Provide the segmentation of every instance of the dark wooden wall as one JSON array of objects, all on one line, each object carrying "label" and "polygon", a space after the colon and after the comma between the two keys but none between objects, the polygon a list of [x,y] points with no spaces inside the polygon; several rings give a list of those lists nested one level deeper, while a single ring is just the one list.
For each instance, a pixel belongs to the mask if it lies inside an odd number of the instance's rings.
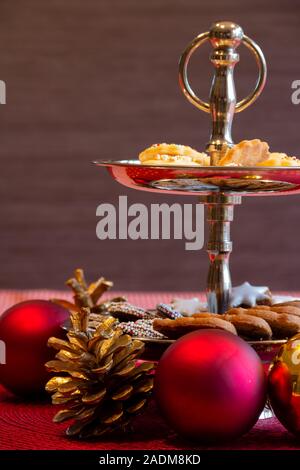
[{"label": "dark wooden wall", "polygon": [[[191,39],[217,19],[230,19],[242,25],[246,33],[263,47],[269,66],[269,79],[264,94],[252,108],[237,116],[234,125],[234,140],[259,137],[268,141],[273,149],[300,155],[299,132],[300,108],[291,104],[291,82],[300,78],[299,52],[300,48],[300,3],[293,0],[150,0],[0,0],[0,78],[7,83],[7,104],[0,107],[1,204],[0,288],[62,287],[64,280],[76,266],[84,266],[91,278],[101,273],[114,280],[118,289],[198,289],[204,287],[207,267],[207,252],[186,252],[181,241],[98,241],[95,234],[97,205],[102,202],[115,202],[120,194],[127,194],[130,202],[173,202],[181,200],[172,196],[159,197],[123,188],[113,182],[103,170],[95,168],[90,162],[95,159],[136,157],[139,151],[152,143],[162,141],[184,143],[201,149],[208,139],[208,116],[194,109],[181,95],[177,82],[177,64],[180,53]],[[300,196],[281,198],[250,198],[237,208],[233,232],[235,252],[231,258],[234,284],[247,280],[279,289],[299,289]],[[207,96],[211,69],[207,59],[209,49],[205,47],[194,59],[191,69],[194,86],[203,97]],[[241,61],[236,74],[239,96],[244,95],[254,85],[256,71],[254,62],[245,50],[241,50]]]}]

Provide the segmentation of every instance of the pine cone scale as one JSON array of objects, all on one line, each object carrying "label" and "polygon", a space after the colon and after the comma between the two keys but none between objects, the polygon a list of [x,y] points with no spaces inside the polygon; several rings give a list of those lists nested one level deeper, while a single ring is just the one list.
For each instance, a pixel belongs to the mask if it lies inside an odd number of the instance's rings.
[{"label": "pine cone scale", "polygon": [[95,393],[87,394],[82,397],[82,403],[87,404],[97,404],[101,402],[105,396],[107,392],[107,389],[104,387],[102,390],[98,391]]}]

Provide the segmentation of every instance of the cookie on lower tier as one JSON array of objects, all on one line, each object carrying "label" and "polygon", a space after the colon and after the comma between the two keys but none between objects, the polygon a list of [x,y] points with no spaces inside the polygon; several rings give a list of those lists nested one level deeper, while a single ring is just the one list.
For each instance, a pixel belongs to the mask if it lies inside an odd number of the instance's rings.
[{"label": "cookie on lower tier", "polygon": [[270,310],[280,314],[289,314],[294,315],[300,317],[300,308],[296,306],[288,305],[280,306],[274,305],[270,307]]},{"label": "cookie on lower tier", "polygon": [[292,300],[288,301],[279,303],[277,303],[273,306],[277,307],[286,306],[291,306],[300,308],[300,300]]},{"label": "cookie on lower tier", "polygon": [[239,335],[245,338],[255,340],[268,340],[272,338],[272,331],[268,323],[264,319],[245,314],[235,315],[225,314],[221,316],[226,320],[231,322],[235,327]]},{"label": "cookie on lower tier", "polygon": [[118,303],[111,303],[107,310],[109,314],[117,318],[121,321],[132,321],[140,319],[150,319],[154,317],[149,313],[143,309],[127,303],[116,302]]},{"label": "cookie on lower tier", "polygon": [[232,315],[236,315],[243,314],[252,315],[256,317],[264,319],[268,323],[271,328],[274,338],[281,339],[288,338],[300,332],[300,317],[290,314],[282,313],[278,313],[271,310],[268,310],[256,308],[242,309],[244,308],[234,308],[225,313]]},{"label": "cookie on lower tier", "polygon": [[[266,321],[261,318],[256,317],[239,312],[239,314],[227,314],[219,315],[216,317],[228,321],[233,324],[237,331],[238,335],[246,339],[253,340],[267,340],[271,339],[272,335],[272,331],[270,327]],[[192,315],[196,318],[200,318],[204,315],[213,315],[211,314],[200,313]]]},{"label": "cookie on lower tier", "polygon": [[183,318],[179,318],[174,320],[170,319],[155,319],[153,322],[153,328],[157,331],[171,339],[176,339],[186,334],[197,330],[206,328],[211,329],[221,329],[232,333],[237,335],[237,331],[233,324],[225,320],[220,318],[214,314],[204,314],[197,318],[193,317]]}]

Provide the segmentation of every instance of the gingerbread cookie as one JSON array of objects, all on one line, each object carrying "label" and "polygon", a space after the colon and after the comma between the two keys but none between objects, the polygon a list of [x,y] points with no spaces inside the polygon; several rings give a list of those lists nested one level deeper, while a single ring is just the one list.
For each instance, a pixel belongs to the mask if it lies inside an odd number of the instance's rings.
[{"label": "gingerbread cookie", "polygon": [[[266,321],[261,318],[256,317],[242,313],[240,309],[231,309],[238,312],[230,314],[226,313],[222,315],[217,315],[217,319],[218,318],[228,321],[233,324],[237,331],[239,336],[249,339],[255,340],[264,339],[270,339],[272,336],[272,331],[270,327]],[[215,315],[210,313],[201,313],[197,314],[194,314],[193,317],[198,318]]]},{"label": "gingerbread cookie", "polygon": [[300,308],[296,306],[289,305],[281,306],[274,305],[270,307],[270,310],[281,314],[289,314],[294,315],[300,317]]},{"label": "gingerbread cookie", "polygon": [[292,300],[294,301],[289,301],[277,303],[272,306],[276,307],[283,307],[290,306],[300,308],[300,300]]},{"label": "gingerbread cookie", "polygon": [[241,313],[236,315],[225,314],[221,317],[232,323],[235,327],[238,333],[238,335],[248,339],[258,340],[259,339],[267,340],[272,338],[272,331],[268,323],[264,319]]},{"label": "gingerbread cookie", "polygon": [[167,319],[155,319],[153,322],[153,328],[160,333],[172,339],[176,339],[190,332],[205,328],[212,329],[221,329],[232,333],[236,335],[238,334],[234,326],[229,322],[220,318],[216,315],[212,314],[207,315],[203,313],[203,316],[198,318],[193,317],[185,318],[179,318],[175,320]]},{"label": "gingerbread cookie", "polygon": [[268,323],[272,330],[274,337],[279,338],[283,338],[290,337],[300,332],[300,318],[294,315],[274,312],[272,310],[268,310],[256,308],[245,309],[241,308],[234,308],[236,309],[231,309],[226,313],[236,315],[243,314],[252,315],[264,319]]},{"label": "gingerbread cookie", "polygon": [[[269,305],[261,304],[259,304],[251,308],[256,308],[260,310],[271,310],[271,306]],[[242,307],[246,309],[248,308],[246,307]]]}]

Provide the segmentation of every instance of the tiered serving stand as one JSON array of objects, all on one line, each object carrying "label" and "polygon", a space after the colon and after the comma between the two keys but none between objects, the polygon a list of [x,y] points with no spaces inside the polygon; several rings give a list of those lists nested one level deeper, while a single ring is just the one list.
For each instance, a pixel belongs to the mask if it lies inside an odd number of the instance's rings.
[{"label": "tiered serving stand", "polygon": [[[197,36],[187,47],[181,57],[179,65],[179,81],[181,89],[188,100],[199,109],[210,113],[212,118],[211,135],[206,150],[210,157],[210,166],[197,166],[143,165],[138,160],[98,161],[96,165],[107,168],[112,177],[121,184],[138,190],[181,195],[198,195],[200,203],[207,205],[207,221],[209,228],[209,236],[207,246],[209,265],[206,290],[208,307],[208,311],[220,314],[227,310],[230,304],[231,284],[229,261],[232,245],[230,238],[230,224],[233,219],[234,205],[241,204],[242,196],[280,196],[300,193],[300,167],[230,167],[218,166],[219,161],[228,148],[232,147],[231,129],[234,113],[242,111],[255,101],[263,90],[266,81],[267,69],[263,53],[258,45],[244,34],[241,27],[231,22],[224,21],[213,24],[210,30]],[[196,96],[188,82],[187,67],[192,53],[208,39],[213,47],[210,59],[215,68],[210,94],[210,102],[206,103]],[[259,74],[254,91],[248,96],[237,103],[233,75],[234,67],[239,60],[239,54],[235,51],[242,42],[254,55],[259,69]],[[267,367],[285,340],[249,341]],[[142,338],[145,343],[145,359],[158,359],[166,348],[174,341]],[[263,419],[273,416],[271,411],[267,406],[259,418]]]},{"label": "tiered serving stand", "polygon": [[[207,206],[207,220],[209,227],[209,237],[207,247],[210,262],[209,266],[206,292],[209,312],[222,313],[227,310],[230,301],[231,283],[229,264],[229,257],[232,250],[232,243],[230,239],[230,224],[233,219],[234,205],[241,203],[243,196],[271,196],[290,195],[300,193],[300,167],[230,167],[218,166],[219,161],[229,147],[233,146],[231,135],[231,129],[234,113],[242,111],[256,100],[263,89],[266,79],[266,65],[263,53],[258,45],[244,34],[241,27],[231,22],[224,21],[213,24],[210,30],[197,36],[187,47],[181,57],[179,67],[179,82],[182,90],[187,99],[198,108],[211,114],[212,120],[211,137],[206,148],[211,160],[211,166],[196,166],[192,167],[163,165],[143,165],[137,160],[103,161],[94,162],[99,166],[106,167],[113,178],[121,184],[138,190],[181,195],[197,195],[200,202]],[[210,59],[215,68],[209,103],[204,102],[194,94],[187,77],[187,67],[192,53],[208,39],[213,47]],[[235,51],[242,42],[254,55],[260,71],[254,91],[246,98],[237,103],[233,75],[234,67],[239,60],[239,54]]]}]

